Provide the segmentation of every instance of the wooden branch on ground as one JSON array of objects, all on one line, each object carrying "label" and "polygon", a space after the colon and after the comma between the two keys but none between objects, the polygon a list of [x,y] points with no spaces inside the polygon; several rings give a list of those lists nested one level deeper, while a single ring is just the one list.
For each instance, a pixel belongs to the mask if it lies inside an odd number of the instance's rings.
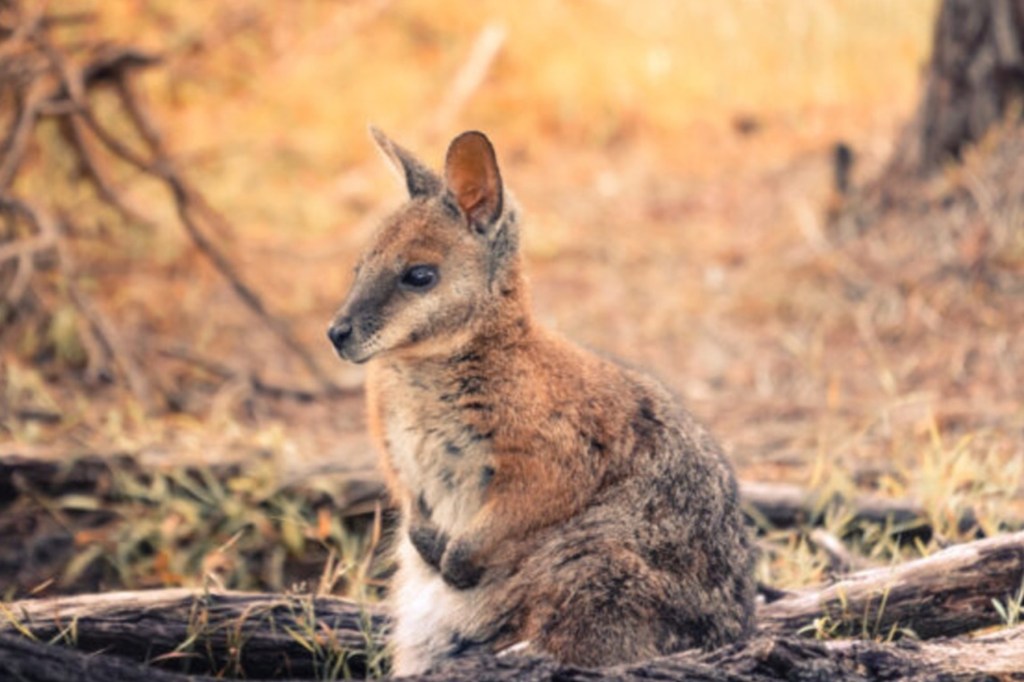
[{"label": "wooden branch on ground", "polygon": [[[564,681],[639,680],[775,681],[799,679],[856,680],[890,679],[931,680],[938,676],[955,677],[998,676],[1002,679],[1017,679],[1024,668],[1024,625],[976,638],[942,639],[920,642],[909,640],[893,643],[858,640],[821,641],[790,635],[760,635],[747,642],[711,652],[692,651],[644,662],[594,671],[561,665],[545,659],[508,656],[467,658],[458,660],[421,680],[559,680]],[[311,659],[310,652],[284,634],[279,643],[293,651],[263,649],[258,656],[246,650],[254,641],[246,640],[234,658],[215,658],[227,649],[211,653],[206,640],[195,639],[193,650],[203,652],[196,659],[165,657],[163,664],[187,661],[194,663],[188,676],[140,664],[137,650],[128,650],[124,658],[110,647],[104,652],[116,655],[91,655],[60,647],[49,648],[19,636],[0,633],[0,675],[35,682],[63,682],[71,670],[80,682],[106,682],[110,680],[169,682],[210,679],[196,676],[198,670],[219,674],[245,672],[250,678],[256,675],[286,675],[291,679],[317,679],[316,665],[307,660],[290,659],[283,669],[280,662],[293,653]],[[137,611],[126,610],[121,619],[109,618],[107,624],[145,623],[148,633],[154,613],[161,614],[165,604],[154,600]],[[226,608],[227,621],[218,621],[223,632],[246,635],[247,610],[236,603]],[[95,623],[87,608],[77,615],[77,647],[85,650],[81,627]],[[72,628],[53,625],[45,632],[59,641],[71,638]],[[361,675],[365,659],[360,654],[349,659],[351,674]],[[289,619],[297,607],[293,599],[277,616]],[[167,642],[144,640],[150,654]],[[190,593],[173,606],[180,612],[195,595]],[[318,604],[310,615],[325,616],[325,610]],[[201,635],[218,626],[209,621]],[[351,622],[347,613],[339,621]],[[237,619],[246,619],[239,630]]]},{"label": "wooden branch on ground", "polygon": [[72,493],[98,493],[109,487],[111,478],[115,471],[139,472],[140,468],[134,459],[127,454],[119,453],[113,455],[76,457],[72,459],[43,459],[0,452],[0,509],[12,502],[27,489],[54,496]]},{"label": "wooden branch on ground", "polygon": [[[788,528],[801,525],[815,525],[822,521],[828,508],[841,504],[850,512],[850,524],[872,523],[895,529],[905,539],[919,538],[926,539],[932,534],[926,510],[913,500],[888,498],[874,495],[859,495],[848,500],[838,495],[823,496],[811,490],[792,484],[742,481],[740,485],[741,498],[748,516],[759,526],[767,525],[774,528]],[[970,509],[963,511],[958,521],[958,528],[961,533],[968,533],[977,526],[977,518]]]},{"label": "wooden branch on ground", "polygon": [[[1024,667],[1024,626],[974,639],[892,644],[861,641],[823,642],[791,637],[759,637],[749,642],[710,653],[691,652],[637,664],[600,670],[589,670],[563,666],[542,658],[496,657],[465,658],[435,673],[417,678],[425,682],[431,680],[473,681],[486,679],[494,682],[520,680],[574,682],[677,680],[716,682],[773,682],[793,679],[843,681],[887,680],[982,679],[1023,679],[1020,672]],[[64,682],[70,678],[82,682],[209,682],[221,678],[169,672],[116,656],[90,655],[69,648],[48,646],[20,637],[0,634],[0,675],[25,682]]]},{"label": "wooden branch on ground", "polygon": [[819,626],[829,632],[885,637],[896,628],[908,629],[923,639],[961,634],[1000,623],[1000,618],[992,602],[1005,600],[1019,589],[1024,578],[1024,531],[950,547],[931,556],[886,568],[872,569],[852,574],[826,588],[794,593],[767,606],[758,613],[761,627],[769,632],[790,633],[806,628],[820,618]]},{"label": "wooden branch on ground", "polygon": [[23,636],[0,633],[0,679],[22,682],[64,682],[72,679],[78,682],[110,682],[114,680],[125,682],[214,682],[217,678],[207,676],[187,675],[162,670],[141,662],[118,656],[97,655],[62,646],[49,645]]},{"label": "wooden branch on ground", "polygon": [[[99,455],[89,454],[63,459],[55,453],[31,457],[8,451],[0,451],[0,510],[25,493],[44,495],[51,498],[69,494],[93,495],[104,501],[120,494],[116,489],[117,476],[127,476],[144,481],[150,481],[154,472],[141,463],[139,455],[126,452]],[[354,516],[353,507],[371,514],[380,504],[379,478],[375,470],[366,468],[347,469],[342,466],[330,465],[291,472],[278,482],[281,488],[303,489],[305,483],[312,480],[336,480],[338,484],[331,497],[331,506],[339,515]],[[199,480],[206,474],[222,482],[241,475],[243,468],[237,461],[198,467],[182,466],[185,474]],[[244,465],[252,469],[259,452],[248,454]],[[41,420],[52,419],[51,413],[41,412],[31,417]],[[308,493],[323,501],[322,487]]]},{"label": "wooden branch on ground", "polygon": [[383,618],[353,603],[339,598],[230,592],[205,592],[182,588],[133,592],[120,592],[53,599],[25,600],[0,607],[0,632],[29,633],[41,641],[63,642],[88,653],[97,651],[196,672],[241,675],[251,678],[282,676],[313,678],[332,666],[344,664],[354,676],[365,673],[368,657],[376,655]]},{"label": "wooden branch on ground", "polygon": [[[759,609],[760,635],[742,647],[709,653],[687,653],[654,662],[596,673],[509,658],[460,663],[448,674],[467,679],[480,679],[457,671],[463,665],[486,665],[490,679],[515,679],[516,671],[536,679],[603,679],[605,674],[632,680],[651,670],[681,679],[684,672],[705,679],[737,679],[736,675],[754,675],[754,679],[777,680],[824,665],[827,679],[847,679],[870,659],[878,671],[913,670],[955,673],[970,669],[995,673],[1021,669],[1022,628],[982,639],[949,641],[931,638],[962,634],[1002,622],[991,600],[1004,601],[1019,589],[1024,571],[1024,532],[952,547],[925,558],[889,568],[860,572],[827,587],[796,593]],[[227,670],[244,671],[249,677],[272,674],[310,675],[326,658],[347,655],[353,673],[363,669],[367,655],[383,649],[385,621],[377,610],[337,598],[173,589],[19,601],[5,606],[0,614],[0,632],[25,631],[42,640],[71,641],[84,651],[104,651],[143,660],[164,656],[164,662],[178,664],[177,658],[187,655],[194,671],[219,673]],[[884,639],[892,633],[914,632],[928,643],[904,642],[886,645],[863,641],[817,641],[800,638],[811,629],[828,635],[857,634]],[[732,670],[731,677],[700,677],[721,669]]]},{"label": "wooden branch on ground", "polygon": [[[564,666],[541,658],[485,657],[464,659],[434,674],[421,676],[419,680],[493,680],[543,680],[573,682],[680,680],[715,682],[773,682],[781,680],[877,680],[992,679],[1021,679],[1024,668],[1024,627],[1019,627],[974,639],[891,644],[861,641],[836,641],[826,642],[790,637],[759,637],[749,642],[709,653],[691,652],[642,663],[599,670],[588,670]],[[91,655],[69,648],[46,645],[18,636],[0,634],[0,676],[25,682],[64,682],[72,678],[80,682],[210,682],[219,678],[166,671],[117,656]]]},{"label": "wooden branch on ground", "polygon": [[593,670],[564,666],[542,658],[489,657],[469,658],[417,679],[425,682],[485,680],[492,682],[515,681],[524,679],[566,682],[645,682],[651,680],[670,680],[710,682],[778,682],[792,680],[827,680],[833,682],[900,679],[920,681],[940,679],[1024,679],[1024,625],[978,639],[938,640],[922,643],[911,642],[883,643],[860,640],[820,641],[790,636],[759,636],[745,643],[709,652],[692,651],[640,663]]}]

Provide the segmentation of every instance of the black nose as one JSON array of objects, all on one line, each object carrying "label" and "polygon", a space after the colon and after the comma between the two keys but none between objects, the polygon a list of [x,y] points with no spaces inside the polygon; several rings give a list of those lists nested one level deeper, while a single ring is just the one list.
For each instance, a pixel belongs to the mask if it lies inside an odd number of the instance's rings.
[{"label": "black nose", "polygon": [[329,339],[336,349],[340,349],[352,333],[353,329],[350,318],[344,318],[337,321],[329,327],[327,334]]}]

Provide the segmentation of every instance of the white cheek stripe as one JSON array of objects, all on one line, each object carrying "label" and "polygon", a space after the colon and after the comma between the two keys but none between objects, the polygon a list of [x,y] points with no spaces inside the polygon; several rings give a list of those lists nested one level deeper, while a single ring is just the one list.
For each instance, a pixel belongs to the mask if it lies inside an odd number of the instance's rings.
[{"label": "white cheek stripe", "polygon": [[524,652],[531,646],[531,640],[524,640],[507,647],[499,651],[496,655],[498,657],[503,657],[511,655],[516,655]]}]

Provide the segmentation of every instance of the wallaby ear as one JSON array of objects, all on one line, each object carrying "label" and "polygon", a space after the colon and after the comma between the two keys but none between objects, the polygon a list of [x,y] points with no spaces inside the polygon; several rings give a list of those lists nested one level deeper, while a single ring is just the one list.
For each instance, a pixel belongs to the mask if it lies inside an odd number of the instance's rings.
[{"label": "wallaby ear", "polygon": [[445,168],[445,181],[459,206],[474,228],[481,233],[486,233],[501,215],[503,203],[503,192],[502,183],[493,146],[485,135],[476,131],[469,131],[461,134],[452,141],[447,152]]},{"label": "wallaby ear", "polygon": [[394,142],[381,131],[374,126],[370,126],[369,130],[379,148],[395,171],[404,182],[411,198],[439,194],[444,186],[441,179],[407,150]]}]

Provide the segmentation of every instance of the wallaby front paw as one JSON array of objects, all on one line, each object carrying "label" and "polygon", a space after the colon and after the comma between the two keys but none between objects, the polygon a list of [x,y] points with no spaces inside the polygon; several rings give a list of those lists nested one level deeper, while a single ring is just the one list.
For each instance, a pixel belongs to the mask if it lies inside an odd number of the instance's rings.
[{"label": "wallaby front paw", "polygon": [[476,586],[482,577],[485,569],[474,562],[472,549],[469,543],[463,541],[450,544],[441,561],[440,569],[442,577],[448,584],[457,589],[468,589]]},{"label": "wallaby front paw", "polygon": [[413,525],[409,531],[409,539],[424,561],[433,568],[440,570],[441,562],[448,544],[448,537],[435,527],[428,525]]}]

